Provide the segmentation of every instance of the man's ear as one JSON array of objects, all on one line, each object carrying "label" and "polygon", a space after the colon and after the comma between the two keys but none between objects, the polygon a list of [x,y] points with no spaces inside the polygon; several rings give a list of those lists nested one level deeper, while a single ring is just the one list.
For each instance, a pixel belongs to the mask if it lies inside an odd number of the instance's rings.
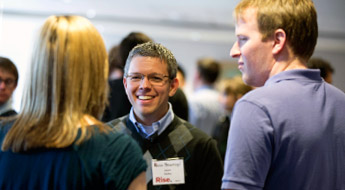
[{"label": "man's ear", "polygon": [[123,84],[125,88],[126,90],[127,88],[127,78],[125,77],[123,77]]},{"label": "man's ear", "polygon": [[284,30],[282,29],[277,29],[274,33],[274,40],[273,38],[274,42],[272,52],[272,53],[276,55],[277,54],[281,52],[285,46],[286,44],[286,34]]},{"label": "man's ear", "polygon": [[177,78],[174,78],[170,83],[169,93],[169,97],[172,97],[176,92],[179,86],[179,82]]},{"label": "man's ear", "polygon": [[127,78],[125,77],[123,77],[123,83],[125,90],[125,92],[129,100],[130,100],[130,99],[127,89],[127,84],[128,86],[127,82]]}]

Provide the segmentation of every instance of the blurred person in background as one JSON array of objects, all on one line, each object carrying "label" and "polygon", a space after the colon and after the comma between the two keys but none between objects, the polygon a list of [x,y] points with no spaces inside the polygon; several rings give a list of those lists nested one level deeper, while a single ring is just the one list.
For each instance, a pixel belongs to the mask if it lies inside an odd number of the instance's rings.
[{"label": "blurred person in background", "polygon": [[18,113],[13,109],[12,104],[12,95],[17,86],[19,75],[18,76],[18,71],[14,63],[9,59],[4,57],[0,57],[0,117],[4,117],[16,115]]},{"label": "blurred person in background", "polygon": [[178,65],[178,69],[176,78],[179,80],[179,88],[184,89],[185,84],[185,80],[186,76],[185,77],[185,72],[181,65]]},{"label": "blurred person in background", "polygon": [[107,105],[102,117],[102,121],[107,122],[114,119],[125,115],[129,113],[131,105],[126,95],[125,90],[123,84],[123,71],[125,63],[129,53],[136,45],[151,41],[153,40],[145,34],[141,32],[130,32],[127,36],[123,38],[119,45],[112,47],[109,53],[109,65],[110,71],[109,76],[111,77],[109,81],[110,92],[108,97],[109,105]]},{"label": "blurred person in background", "polygon": [[51,189],[133,189],[139,190],[146,189],[145,180],[146,164],[142,157],[140,149],[136,143],[128,136],[115,132],[98,120],[103,112],[107,98],[108,63],[106,50],[101,36],[91,22],[81,16],[51,16],[45,22],[40,31],[39,37],[33,52],[30,70],[24,92],[21,111],[15,118],[2,122],[0,128],[0,140],[1,144],[0,161],[0,189],[28,189],[32,190]]},{"label": "blurred person in background", "polygon": [[229,130],[230,126],[231,114],[236,101],[239,99],[253,88],[245,84],[240,76],[235,77],[230,79],[223,79],[219,84],[219,93],[220,91],[219,100],[220,104],[223,115],[219,119],[217,124],[213,132],[212,136],[217,142],[217,146],[221,155],[223,160],[224,160],[226,149]]},{"label": "blurred person in background", "polygon": [[109,66],[109,81],[120,79],[122,79],[123,75],[123,65],[122,67],[119,61],[119,52],[120,46],[118,45],[114,45],[110,50],[108,54]]},{"label": "blurred person in background", "polygon": [[321,77],[327,82],[331,84],[332,84],[333,80],[334,69],[331,64],[327,61],[321,58],[313,57],[307,63],[308,68],[315,69],[319,69],[320,71]]},{"label": "blurred person in background", "polygon": [[[173,96],[169,97],[169,102],[172,104],[174,113],[184,120],[188,121],[189,116],[189,112],[188,101],[185,93],[183,87],[181,87],[179,86],[177,90],[175,94]],[[185,83],[185,74],[183,69],[178,65],[177,73],[176,78],[178,79],[179,83],[180,86],[180,84],[184,85]]]},{"label": "blurred person in background", "polygon": [[219,97],[219,93],[215,87],[215,84],[220,72],[220,62],[212,58],[202,58],[197,61],[197,67],[196,72],[194,76],[193,84],[194,92],[188,95],[187,97],[189,105],[189,117],[188,121],[195,126],[202,130],[207,134],[211,136],[217,123],[219,118],[223,114],[220,108],[220,104],[218,100]]}]

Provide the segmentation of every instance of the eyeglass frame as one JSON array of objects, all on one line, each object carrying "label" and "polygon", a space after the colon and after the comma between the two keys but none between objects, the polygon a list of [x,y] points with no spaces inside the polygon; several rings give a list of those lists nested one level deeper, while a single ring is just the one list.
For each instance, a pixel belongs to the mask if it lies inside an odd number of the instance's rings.
[{"label": "eyeglass frame", "polygon": [[[164,78],[168,78],[168,80],[172,80],[171,79],[169,75],[166,75],[158,73],[153,73],[146,75],[145,75],[141,73],[134,73],[130,74],[125,74],[124,76],[127,78],[129,78],[129,81],[133,83],[138,83],[138,84],[142,82],[146,76],[148,80],[152,86],[162,86],[164,85],[166,81],[165,82]],[[157,83],[153,81],[154,82],[150,81],[153,79],[150,77],[154,76],[154,75],[162,77],[161,80],[162,80],[161,83],[163,84],[157,84]],[[130,77],[134,77],[132,76],[136,75],[140,76],[140,80],[138,79],[134,79]],[[139,81],[134,81],[134,80],[138,80]]]},{"label": "eyeglass frame", "polygon": [[15,80],[10,78],[4,79],[0,78],[0,86],[2,82],[4,82],[6,87],[11,87],[15,85],[16,81]]}]

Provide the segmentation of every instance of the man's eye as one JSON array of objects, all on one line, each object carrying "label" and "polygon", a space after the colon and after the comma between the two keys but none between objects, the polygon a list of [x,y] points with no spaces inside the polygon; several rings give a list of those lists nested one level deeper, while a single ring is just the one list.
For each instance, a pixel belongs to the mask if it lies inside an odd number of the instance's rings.
[{"label": "man's eye", "polygon": [[247,37],[239,37],[238,40],[241,41],[246,41],[247,39]]},{"label": "man's eye", "polygon": [[157,76],[152,76],[151,79],[153,81],[158,82],[163,80],[161,77]]},{"label": "man's eye", "polygon": [[132,76],[131,79],[134,80],[141,80],[141,76]]}]

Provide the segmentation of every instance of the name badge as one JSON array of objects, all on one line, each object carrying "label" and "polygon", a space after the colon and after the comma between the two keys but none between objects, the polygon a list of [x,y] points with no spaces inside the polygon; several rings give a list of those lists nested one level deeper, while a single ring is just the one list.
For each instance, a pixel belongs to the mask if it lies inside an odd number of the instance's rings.
[{"label": "name badge", "polygon": [[153,185],[163,185],[180,184],[184,184],[185,182],[184,169],[184,164],[183,159],[175,158],[174,159],[162,160],[152,160],[152,167]]}]

